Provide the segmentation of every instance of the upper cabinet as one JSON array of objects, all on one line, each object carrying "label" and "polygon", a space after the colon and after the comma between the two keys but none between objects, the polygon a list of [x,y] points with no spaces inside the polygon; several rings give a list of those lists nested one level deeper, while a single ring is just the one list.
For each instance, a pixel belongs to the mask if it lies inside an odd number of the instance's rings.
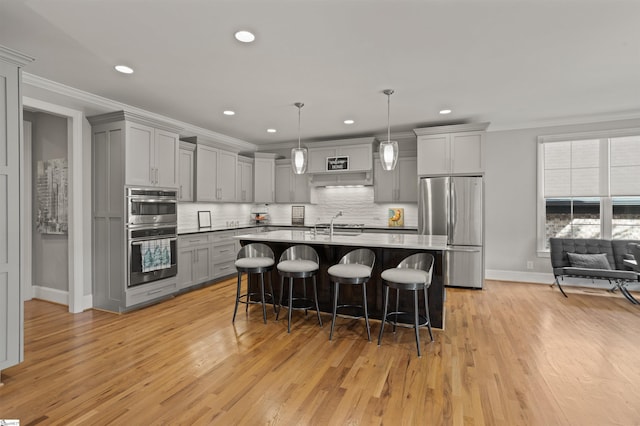
[{"label": "upper cabinet", "polygon": [[166,188],[178,188],[178,153],[179,147],[178,130],[164,123],[135,114],[123,111],[93,116],[88,118],[93,128],[94,136],[108,133],[112,135],[119,133],[124,135],[124,157],[116,160],[124,159],[124,168],[125,185],[134,186],[154,186]]},{"label": "upper cabinet", "polygon": [[314,143],[312,148],[308,148],[308,162],[307,173],[332,173],[341,172],[345,173],[352,172],[366,172],[372,170],[373,144],[373,138],[359,138],[355,139],[351,139],[330,141]]},{"label": "upper cabinet", "polygon": [[236,178],[237,154],[227,151],[198,143],[196,150],[196,201],[219,202],[231,202],[236,201]]},{"label": "upper cabinet", "polygon": [[195,163],[195,144],[186,142],[180,142],[179,155],[179,176],[178,197],[178,201],[183,202],[190,202],[194,201],[195,187],[194,175]]},{"label": "upper cabinet", "polygon": [[267,153],[259,153],[257,151],[254,155],[254,203],[273,203],[275,200],[275,154]]},{"label": "upper cabinet", "polygon": [[237,173],[236,183],[237,187],[236,196],[236,201],[241,202],[254,202],[254,193],[253,189],[254,183],[254,172],[253,174],[254,163],[253,159],[245,157],[238,156]]},{"label": "upper cabinet", "polygon": [[384,170],[378,158],[374,156],[374,201],[378,203],[389,202],[417,202],[417,187],[418,183],[417,166],[417,161],[416,157],[400,157],[394,170],[388,171]]},{"label": "upper cabinet", "polygon": [[310,203],[310,190],[308,180],[308,174],[298,175],[294,173],[289,159],[277,161],[275,172],[275,203]]},{"label": "upper cabinet", "polygon": [[413,130],[417,136],[417,153],[418,159],[417,174],[421,176],[443,175],[478,174],[484,174],[484,150],[485,130],[490,123],[474,123],[461,125],[443,126],[415,129]]}]

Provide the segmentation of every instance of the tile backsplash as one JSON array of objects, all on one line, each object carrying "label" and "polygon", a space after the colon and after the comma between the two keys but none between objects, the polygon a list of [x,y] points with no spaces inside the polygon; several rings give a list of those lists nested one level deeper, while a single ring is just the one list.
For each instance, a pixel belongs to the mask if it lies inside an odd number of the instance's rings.
[{"label": "tile backsplash", "polygon": [[197,211],[211,211],[212,227],[243,226],[251,223],[251,213],[253,209],[264,207],[268,211],[270,224],[291,224],[291,205],[301,205],[305,207],[305,225],[311,226],[317,223],[327,223],[340,210],[344,214],[335,221],[340,223],[363,224],[369,226],[388,226],[388,208],[404,208],[405,216],[404,222],[405,226],[417,226],[417,203],[374,203],[374,191],[372,186],[361,187],[325,188],[326,187],[311,188],[311,203],[277,204],[262,205],[256,204],[230,203],[178,203],[178,223],[179,229],[189,229],[198,228]]}]

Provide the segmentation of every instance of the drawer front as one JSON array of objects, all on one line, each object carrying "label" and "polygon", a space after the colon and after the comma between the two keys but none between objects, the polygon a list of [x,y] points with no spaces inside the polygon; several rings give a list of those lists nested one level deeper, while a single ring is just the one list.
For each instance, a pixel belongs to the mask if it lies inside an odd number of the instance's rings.
[{"label": "drawer front", "polygon": [[222,244],[218,243],[214,244],[213,252],[213,256],[214,260],[235,260],[237,252],[236,247],[236,242],[233,240]]},{"label": "drawer front", "polygon": [[213,235],[213,240],[214,244],[223,243],[231,241],[234,241],[234,237],[238,234],[236,230],[230,230],[228,231],[223,231],[215,232]]},{"label": "drawer front", "polygon": [[236,274],[237,272],[235,265],[235,260],[223,261],[225,262],[214,263],[213,268],[213,272],[214,278],[218,278],[229,275]]},{"label": "drawer front", "polygon": [[138,288],[130,289],[126,291],[126,305],[127,307],[136,305],[142,303],[148,302],[165,297],[177,292],[178,288],[176,279],[174,277],[171,282],[160,284],[152,284],[154,283],[139,286]]},{"label": "drawer front", "polygon": [[210,233],[205,233],[203,234],[199,234],[185,235],[179,236],[179,243],[182,248],[192,246],[203,244],[207,244],[210,240]]}]

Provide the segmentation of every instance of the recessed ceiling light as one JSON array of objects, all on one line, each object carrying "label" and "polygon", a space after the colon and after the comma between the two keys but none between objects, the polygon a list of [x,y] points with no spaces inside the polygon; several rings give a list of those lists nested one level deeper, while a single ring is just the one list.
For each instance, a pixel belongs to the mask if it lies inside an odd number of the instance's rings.
[{"label": "recessed ceiling light", "polygon": [[346,119],[348,120],[344,120],[344,124],[345,124],[349,125],[354,124],[355,121],[351,119]]},{"label": "recessed ceiling light", "polygon": [[240,30],[242,31],[237,31],[235,34],[235,38],[239,41],[245,43],[250,43],[254,41],[255,40],[255,36],[254,34],[250,32],[245,30]]},{"label": "recessed ceiling light", "polygon": [[266,130],[268,131],[266,132],[271,133],[276,133],[277,131],[276,129],[270,128]]},{"label": "recessed ceiling light", "polygon": [[228,116],[232,116],[235,115],[235,112],[231,110],[227,110],[223,111],[223,114]]},{"label": "recessed ceiling light", "polygon": [[134,72],[133,69],[125,65],[116,65],[115,68],[118,72],[126,74],[131,74]]},{"label": "recessed ceiling light", "polygon": [[444,109],[439,111],[439,113],[442,115],[450,114],[453,111],[449,109]]}]

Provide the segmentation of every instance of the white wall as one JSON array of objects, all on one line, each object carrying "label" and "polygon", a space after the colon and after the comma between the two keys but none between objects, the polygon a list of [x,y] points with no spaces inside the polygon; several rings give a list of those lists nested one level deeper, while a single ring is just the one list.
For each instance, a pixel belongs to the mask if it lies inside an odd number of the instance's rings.
[{"label": "white wall", "polygon": [[[538,282],[552,282],[551,267],[549,257],[538,257],[536,249],[537,227],[536,211],[537,205],[537,137],[544,135],[562,134],[636,127],[640,127],[640,120],[623,120],[580,125],[545,127],[529,129],[487,132],[485,151],[485,224],[485,265],[488,278]],[[526,270],[527,261],[534,261],[533,270]]]}]

